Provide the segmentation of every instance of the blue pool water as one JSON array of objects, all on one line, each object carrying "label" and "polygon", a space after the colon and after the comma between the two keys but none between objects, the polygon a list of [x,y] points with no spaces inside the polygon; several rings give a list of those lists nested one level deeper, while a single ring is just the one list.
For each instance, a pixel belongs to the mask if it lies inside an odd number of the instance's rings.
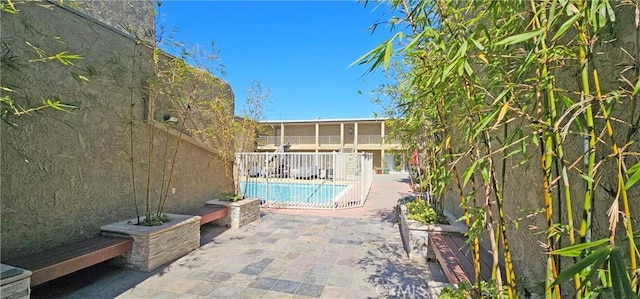
[{"label": "blue pool water", "polygon": [[342,184],[336,184],[334,189],[333,183],[327,182],[323,184],[303,183],[293,183],[271,182],[257,182],[249,181],[251,182],[240,182],[241,192],[248,197],[258,197],[262,201],[286,203],[319,204],[327,204],[331,203],[333,198],[338,195],[348,187],[348,185]]}]

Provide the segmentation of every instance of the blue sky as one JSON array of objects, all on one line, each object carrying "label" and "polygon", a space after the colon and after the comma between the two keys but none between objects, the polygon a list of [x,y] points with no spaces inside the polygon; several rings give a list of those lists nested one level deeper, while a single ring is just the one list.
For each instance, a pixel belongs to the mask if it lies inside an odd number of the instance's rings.
[{"label": "blue sky", "polygon": [[187,44],[208,46],[214,41],[220,62],[225,66],[226,74],[221,77],[231,84],[236,100],[236,110],[239,111],[247,95],[246,90],[255,79],[271,91],[271,97],[265,105],[264,119],[273,120],[349,118],[372,117],[383,109],[372,102],[369,92],[385,81],[380,72],[364,76],[367,66],[348,66],[355,60],[391,36],[387,28],[381,27],[372,35],[368,27],[379,20],[385,20],[388,16],[382,6],[375,9],[375,2],[366,6],[354,1],[193,1],[164,1],[159,9],[159,21],[168,29],[177,29],[176,39]]}]

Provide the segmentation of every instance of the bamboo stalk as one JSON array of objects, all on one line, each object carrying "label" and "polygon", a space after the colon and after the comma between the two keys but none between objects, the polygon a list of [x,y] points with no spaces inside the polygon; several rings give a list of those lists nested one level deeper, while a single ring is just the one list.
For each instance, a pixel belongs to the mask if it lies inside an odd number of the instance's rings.
[{"label": "bamboo stalk", "polygon": [[[583,14],[583,18],[576,20],[575,26],[578,31],[578,37],[581,43],[578,49],[578,54],[581,70],[580,74],[582,87],[581,94],[581,102],[587,105],[584,110],[584,114],[586,126],[587,146],[585,163],[586,169],[585,175],[589,178],[585,183],[586,188],[583,202],[582,219],[580,224],[579,233],[581,242],[586,243],[591,242],[592,238],[592,206],[594,198],[594,192],[596,149],[596,137],[593,110],[590,101],[587,100],[591,93],[588,70],[590,64],[587,55],[587,49],[589,42],[586,32],[587,30],[584,24],[587,13],[587,2],[577,1],[580,6],[580,10]],[[577,288],[577,297],[582,297],[588,290]]]},{"label": "bamboo stalk", "polygon": [[[623,211],[625,216],[623,219],[623,223],[629,240],[630,262],[630,275],[632,278],[636,271],[637,266],[636,257],[636,253],[637,249],[635,243],[630,213],[628,196],[624,181],[626,174],[623,168],[624,162],[624,157],[616,142],[611,123],[610,116],[601,94],[597,69],[594,68],[592,72],[597,99],[604,116],[606,131],[611,143],[612,153],[617,158],[617,193],[616,195],[621,197],[623,202]],[[610,244],[613,246],[613,242]]]},{"label": "bamboo stalk", "polygon": [[[594,122],[593,111],[590,103],[588,103],[584,113],[585,115],[588,143],[587,160],[586,162],[587,166],[586,175],[592,179],[596,176],[594,172],[596,153],[596,136],[594,126]],[[594,192],[593,180],[587,180],[585,196],[583,204],[583,214],[579,232],[581,238],[583,243],[587,243],[591,241],[592,215],[591,209],[593,198],[593,190]],[[582,89],[581,93],[582,101],[586,102],[586,98],[591,94],[590,88],[588,71],[589,63],[585,48],[588,42],[583,25],[579,24],[579,36],[584,46],[579,47],[579,58],[581,65],[581,75]]]},{"label": "bamboo stalk", "polygon": [[[544,198],[545,220],[547,228],[547,239],[546,244],[548,252],[554,250],[554,241],[550,231],[553,226],[553,211],[551,189],[550,184],[553,180],[551,176],[551,169],[553,158],[553,136],[549,130],[542,127],[539,135],[541,147],[541,167],[543,171],[543,190]],[[554,292],[556,298],[560,299],[561,294],[558,284],[552,289],[552,283],[557,277],[556,261],[552,255],[548,255],[545,285],[545,297],[550,298],[554,297]],[[538,40],[536,40],[535,53],[539,54],[543,52],[542,62],[537,71],[538,79],[548,78],[547,60],[546,53],[546,45],[545,41],[546,35],[546,30],[544,35]],[[531,0],[530,4],[534,16],[532,24],[534,30],[542,28],[542,24],[547,24],[546,15],[543,11],[538,12],[535,0]],[[547,115],[547,125],[550,125],[548,109],[551,102],[550,97],[554,94],[548,90],[551,88],[545,86],[546,92],[542,101],[543,95],[538,91],[536,94],[538,101],[547,110],[539,111]],[[541,4],[546,6],[546,3]]]},{"label": "bamboo stalk", "polygon": [[135,170],[134,147],[134,102],[134,97],[133,84],[135,76],[135,61],[137,47],[137,43],[133,48],[133,55],[132,64],[134,64],[132,68],[134,71],[131,75],[132,77],[132,84],[130,90],[130,145],[131,159],[130,157],[131,171],[132,185],[133,197],[135,209],[136,214],[137,224],[140,224],[140,217],[139,206],[137,197],[136,182]]},{"label": "bamboo stalk", "polygon": [[[477,288],[482,294],[482,285],[480,282],[480,269],[481,271],[479,239],[476,233],[473,240],[473,248],[474,270],[474,274]],[[473,207],[477,207],[477,194],[476,196],[477,189],[475,179],[475,175],[472,175],[470,182],[472,191]],[[470,154],[470,161],[472,166],[479,157],[479,151],[477,146],[473,146],[472,150],[476,156]],[[467,218],[466,225],[470,228],[470,220],[471,219]],[[475,217],[473,220],[475,221]]]},{"label": "bamboo stalk", "polygon": [[171,161],[171,165],[169,173],[168,180],[164,194],[164,198],[161,201],[161,208],[159,211],[158,216],[160,216],[160,212],[163,211],[165,206],[168,195],[169,189],[172,181],[175,164],[180,143],[184,131],[186,127],[186,124],[188,120],[189,113],[191,109],[190,106],[193,99],[188,99],[190,100],[186,103],[186,107],[183,108],[181,129],[180,130],[177,139],[176,144]]},{"label": "bamboo stalk", "polygon": [[504,220],[503,197],[503,191],[497,183],[496,178],[496,172],[493,163],[493,159],[491,151],[489,132],[485,131],[484,136],[485,149],[487,150],[487,154],[488,166],[490,174],[489,177],[491,186],[495,193],[496,199],[496,204],[498,212],[498,229],[500,233],[500,239],[502,240],[503,248],[503,254],[505,262],[505,272],[507,284],[507,290],[509,298],[518,298],[515,283],[515,273],[513,267],[510,250],[506,233],[506,225]]},{"label": "bamboo stalk", "polygon": [[497,242],[496,235],[494,231],[493,224],[493,216],[491,200],[491,189],[489,186],[489,182],[491,174],[492,173],[488,172],[487,173],[488,178],[482,177],[485,182],[483,185],[485,190],[485,221],[489,235],[491,245],[492,255],[492,278],[496,280],[496,283],[501,297],[503,297],[502,288],[503,283],[502,281],[502,277],[499,265],[499,255]]}]

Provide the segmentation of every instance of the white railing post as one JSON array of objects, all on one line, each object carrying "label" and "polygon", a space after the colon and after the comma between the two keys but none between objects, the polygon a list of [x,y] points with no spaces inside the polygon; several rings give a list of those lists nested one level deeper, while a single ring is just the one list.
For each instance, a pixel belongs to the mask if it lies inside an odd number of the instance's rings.
[{"label": "white railing post", "polygon": [[336,197],[335,190],[335,183],[337,171],[336,166],[336,159],[337,155],[335,151],[333,151],[332,174],[332,202],[333,200],[332,206],[332,210],[335,210],[336,208],[336,200],[335,195]]},{"label": "white railing post", "polygon": [[360,206],[363,206],[366,198],[365,193],[365,179],[366,181],[365,174],[365,156],[364,152],[360,154],[360,173],[359,173],[361,189],[360,196]]}]

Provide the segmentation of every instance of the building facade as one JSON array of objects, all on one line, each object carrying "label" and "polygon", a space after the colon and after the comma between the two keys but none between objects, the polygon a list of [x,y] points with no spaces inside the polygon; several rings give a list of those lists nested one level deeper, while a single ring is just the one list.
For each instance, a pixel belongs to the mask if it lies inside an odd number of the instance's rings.
[{"label": "building facade", "polygon": [[288,144],[290,152],[364,152],[373,154],[373,165],[377,168],[387,168],[392,170],[396,168],[396,162],[391,154],[392,151],[401,149],[399,142],[386,138],[385,132],[390,130],[383,118],[357,118],[352,119],[325,119],[303,120],[285,120],[263,121],[262,125],[263,131],[259,134],[258,151],[265,152],[274,152],[278,146]]}]

